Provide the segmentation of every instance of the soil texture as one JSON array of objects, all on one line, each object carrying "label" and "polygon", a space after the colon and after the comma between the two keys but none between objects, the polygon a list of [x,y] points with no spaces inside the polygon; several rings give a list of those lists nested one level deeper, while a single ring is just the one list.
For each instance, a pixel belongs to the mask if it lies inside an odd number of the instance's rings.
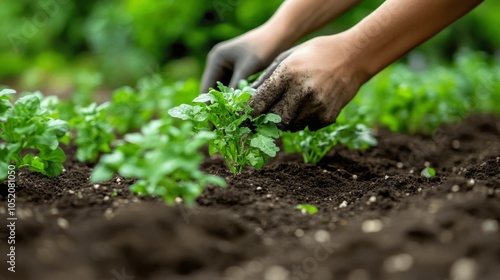
[{"label": "soil texture", "polygon": [[[159,199],[134,195],[127,190],[134,181],[119,177],[96,185],[88,181],[93,166],[77,162],[72,148],[65,148],[69,156],[64,172],[54,179],[26,170],[17,170],[15,246],[16,262],[15,273],[7,271],[8,234],[6,185],[1,185],[0,226],[1,279],[73,280],[112,279],[118,280],[243,279],[283,280],[288,279],[337,279],[360,280],[385,279],[461,279],[500,279],[500,118],[491,116],[474,116],[461,123],[442,127],[433,136],[397,134],[381,128],[376,131],[379,146],[363,151],[353,151],[338,146],[316,166],[304,164],[300,155],[282,153],[260,171],[248,170],[237,176],[231,175],[220,157],[207,157],[202,166],[204,171],[224,177],[229,184],[226,188],[208,187],[199,199],[197,208],[189,209],[183,206],[167,206]],[[305,214],[295,208],[299,203],[318,206],[319,212],[313,215]],[[437,175],[431,178],[422,177],[421,172],[427,165],[435,168]]]}]

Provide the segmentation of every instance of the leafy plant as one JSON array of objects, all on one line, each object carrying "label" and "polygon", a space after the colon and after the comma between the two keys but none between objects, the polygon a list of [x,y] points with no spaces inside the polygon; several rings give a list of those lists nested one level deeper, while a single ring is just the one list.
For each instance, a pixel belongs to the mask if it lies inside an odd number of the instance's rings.
[{"label": "leafy plant", "polygon": [[191,123],[185,122],[178,128],[172,125],[170,121],[162,120],[154,120],[142,128],[141,133],[133,133],[125,135],[123,140],[118,141],[116,149],[110,154],[104,155],[92,173],[91,180],[95,182],[109,180],[116,172],[125,177],[140,179],[131,186],[131,190],[137,193],[158,196],[162,197],[167,203],[173,204],[176,197],[182,197],[187,205],[192,205],[194,201],[208,184],[223,186],[226,184],[222,178],[204,173],[198,168],[204,157],[197,151],[200,147],[216,137],[215,132],[203,131],[193,136],[193,128]]},{"label": "leafy plant", "polygon": [[12,96],[16,91],[8,89],[0,91],[0,180],[7,178],[7,168],[13,161],[16,168],[27,167],[33,171],[39,172],[47,176],[55,176],[59,175],[63,168],[62,164],[66,159],[65,153],[59,146],[59,142],[66,133],[68,129],[68,124],[64,121],[52,118],[49,110],[41,105],[42,101],[38,95],[33,94],[22,97],[12,104]]},{"label": "leafy plant", "polygon": [[123,87],[113,92],[112,99],[106,113],[106,117],[111,126],[119,133],[124,134],[140,127],[152,119],[154,112],[154,106],[150,106],[152,101],[154,105],[154,100],[149,101],[133,89],[130,87]]},{"label": "leafy plant", "polygon": [[82,162],[89,161],[95,161],[101,152],[106,153],[111,151],[110,143],[115,139],[113,128],[109,123],[106,117],[106,110],[110,103],[104,103],[98,106],[95,102],[88,106],[75,110],[75,115],[69,122],[72,130],[74,129],[76,133],[74,143],[77,147],[77,159]]},{"label": "leafy plant", "polygon": [[340,125],[334,124],[320,130],[314,132],[307,129],[293,133],[285,133],[283,137],[283,143],[286,152],[297,152],[302,153],[303,157],[305,163],[309,163],[316,164],[334,147],[339,144],[343,144],[352,149],[364,149],[368,147],[377,145],[377,141],[372,135],[370,130],[364,124],[356,124]]},{"label": "leafy plant", "polygon": [[202,124],[200,132],[206,132],[211,124],[217,137],[209,141],[209,154],[220,153],[224,158],[229,168],[233,174],[241,173],[245,166],[251,166],[260,169],[270,157],[275,157],[279,149],[273,141],[280,136],[280,131],[275,124],[282,120],[278,115],[271,113],[254,117],[250,115],[253,110],[247,103],[253,92],[252,88],[247,86],[242,89],[234,89],[226,87],[219,82],[218,86],[219,90],[212,89],[206,94],[202,94],[193,100],[197,105],[182,104],[169,110],[171,116],[185,120],[191,120]]},{"label": "leafy plant", "polygon": [[421,132],[430,133],[443,124],[457,122],[474,112],[487,113],[500,113],[500,106],[496,106],[500,101],[500,67],[483,53],[462,51],[455,58],[452,64],[448,66],[441,64],[428,65],[423,71],[416,71],[405,65],[396,64],[379,73],[375,78],[361,88],[360,93],[342,112],[349,111],[349,116],[352,116],[350,108],[355,107],[359,113],[366,115],[366,123],[371,126],[380,125],[387,127],[393,131],[416,133]]},{"label": "leafy plant", "polygon": [[304,214],[307,214],[305,213],[312,215],[317,213],[318,212],[318,208],[316,206],[307,204],[300,204],[295,207],[300,210]]}]

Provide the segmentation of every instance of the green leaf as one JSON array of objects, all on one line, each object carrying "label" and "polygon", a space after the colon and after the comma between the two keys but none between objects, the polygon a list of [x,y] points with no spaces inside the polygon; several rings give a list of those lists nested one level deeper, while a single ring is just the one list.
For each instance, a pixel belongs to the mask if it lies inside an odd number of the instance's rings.
[{"label": "green leaf", "polygon": [[66,156],[63,150],[59,147],[58,147],[54,150],[53,150],[46,148],[40,148],[40,150],[39,157],[44,160],[58,163],[62,163],[66,161]]},{"label": "green leaf", "polygon": [[269,123],[267,122],[277,123],[281,122],[282,119],[281,118],[279,115],[272,113],[267,113],[264,118],[263,123]]},{"label": "green leaf", "polygon": [[63,169],[63,165],[61,163],[57,162],[47,162],[46,164],[45,173],[42,173],[45,175],[49,177],[54,177],[60,175]]},{"label": "green leaf", "polygon": [[4,89],[0,91],[0,98],[3,98],[1,97],[6,96],[10,98],[12,95],[16,93],[16,91],[12,89]]},{"label": "green leaf", "polygon": [[29,169],[33,171],[43,173],[41,174],[46,174],[46,170],[44,162],[41,158],[30,155],[32,157],[30,157],[25,161],[23,158],[23,162],[27,164],[28,164]]},{"label": "green leaf", "polygon": [[280,130],[274,125],[268,125],[266,126],[261,126],[257,128],[258,133],[259,133],[264,136],[274,138],[278,138],[280,135]]},{"label": "green leaf", "polygon": [[18,99],[14,105],[14,108],[18,115],[23,117],[32,116],[38,114],[40,110],[40,100],[37,96],[33,95],[28,95]]},{"label": "green leaf", "polygon": [[[194,120],[197,115],[201,113],[202,107],[200,106],[194,106],[185,104],[181,104],[181,105],[170,109],[168,112],[169,115],[173,117],[182,119],[183,120]],[[203,116],[200,118],[203,119]]]},{"label": "green leaf", "polygon": [[264,158],[260,157],[262,156],[257,155],[254,153],[249,153],[246,158],[250,164],[252,166],[257,169],[259,169],[263,166],[264,162]]},{"label": "green leaf", "polygon": [[266,154],[271,157],[275,157],[279,149],[274,142],[275,141],[271,138],[263,135],[258,135],[258,136],[252,139],[250,143],[251,146],[259,149]]},{"label": "green leaf", "polygon": [[104,165],[98,164],[94,169],[91,175],[90,180],[93,182],[100,182],[108,180],[112,178],[114,173],[113,171],[108,168]]},{"label": "green leaf", "polygon": [[215,101],[215,97],[211,94],[209,93],[205,93],[200,95],[193,100],[193,102],[202,103],[213,102]]}]

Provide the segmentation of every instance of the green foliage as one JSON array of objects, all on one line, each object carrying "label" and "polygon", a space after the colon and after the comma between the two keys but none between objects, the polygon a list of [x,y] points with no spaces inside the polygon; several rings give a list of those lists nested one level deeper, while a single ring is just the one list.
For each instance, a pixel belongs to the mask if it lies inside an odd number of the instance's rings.
[{"label": "green foliage", "polygon": [[[55,74],[69,75],[68,79],[73,83],[72,74],[90,69],[98,73],[103,73],[103,81],[106,85],[117,86],[132,84],[139,78],[148,74],[148,67],[157,63],[168,64],[164,69],[172,69],[169,74],[181,79],[198,76],[202,70],[207,52],[215,43],[232,38],[258,26],[268,20],[283,0],[254,1],[219,0],[211,1],[188,0],[180,2],[173,0],[116,0],[98,1],[20,0],[16,1],[3,1],[0,13],[0,34],[4,34],[4,40],[0,40],[0,78],[22,75],[22,80],[47,82],[46,75]],[[499,1],[485,1],[478,8],[439,34],[436,38],[419,48],[424,54],[441,57],[458,46],[467,46],[492,52],[500,47],[500,37],[496,35],[500,20],[497,15],[500,5]],[[364,1],[347,13],[324,28],[319,34],[334,34],[350,28],[375,9],[383,0]],[[178,71],[179,65],[185,67],[183,71]]]},{"label": "green foliage", "polygon": [[295,207],[300,210],[304,214],[307,214],[305,213],[312,215],[317,213],[318,212],[318,208],[316,206],[307,204],[300,204]]},{"label": "green foliage", "polygon": [[428,179],[436,175],[436,173],[435,169],[434,169],[430,167],[428,167],[424,168],[421,172],[421,175],[426,178]]},{"label": "green foliage", "polygon": [[11,103],[12,95],[16,92],[8,89],[0,91],[0,180],[7,178],[7,166],[13,162],[16,168],[27,167],[33,171],[39,172],[47,176],[55,176],[59,175],[63,168],[62,163],[66,160],[66,156],[59,146],[59,141],[66,133],[68,129],[68,124],[64,121],[52,118],[49,110],[41,104],[45,102],[38,95],[34,94],[22,97],[13,104]]},{"label": "green foliage", "polygon": [[456,57],[454,62],[451,66],[431,65],[422,71],[416,71],[402,64],[394,65],[379,74],[363,87],[355,99],[343,110],[341,117],[347,119],[355,111],[366,116],[365,122],[370,126],[380,125],[388,127],[393,131],[410,132],[425,132],[429,133],[443,124],[460,121],[471,113],[479,112],[484,113],[500,113],[500,85],[500,67],[487,58],[484,54],[479,52],[473,53],[463,51]]},{"label": "green foliage", "polygon": [[173,82],[167,81],[158,75],[142,78],[138,83],[136,90],[130,87],[123,87],[118,89],[113,92],[112,97],[106,112],[106,117],[111,126],[120,134],[125,134],[140,128],[155,117],[163,118],[168,116],[167,112],[174,106],[190,101],[198,95],[199,85],[199,81],[192,79],[184,81],[177,81]]},{"label": "green foliage", "polygon": [[75,131],[76,135],[73,143],[78,147],[76,156],[78,160],[84,162],[88,161],[92,162],[96,160],[100,153],[106,153],[111,151],[110,143],[115,139],[113,128],[108,121],[106,117],[106,110],[109,106],[108,102],[97,106],[96,102],[89,105],[89,106],[77,109],[73,118],[69,122],[71,129]]},{"label": "green foliage", "polygon": [[370,130],[364,124],[349,124],[343,125],[333,124],[317,131],[310,131],[307,129],[293,133],[288,132],[283,135],[283,144],[286,152],[290,153],[295,152],[302,153],[303,157],[305,163],[317,164],[333,147],[341,143],[351,149],[365,149],[371,146],[377,145],[377,141],[372,135]]},{"label": "green foliage", "polygon": [[205,174],[198,169],[204,157],[198,152],[199,148],[215,138],[215,133],[206,131],[193,135],[193,126],[188,122],[184,122],[180,128],[171,125],[170,121],[160,120],[154,120],[142,128],[141,133],[133,133],[125,135],[124,139],[119,142],[115,150],[110,154],[102,156],[101,160],[92,173],[91,180],[96,182],[110,179],[116,171],[122,176],[129,178],[135,178],[140,179],[131,186],[131,190],[137,193],[158,196],[162,197],[167,203],[173,204],[176,197],[182,197],[187,205],[192,205],[194,201],[202,192],[206,185],[211,184],[224,187],[225,183],[221,177]]},{"label": "green foliage", "polygon": [[268,159],[275,156],[279,149],[273,141],[281,135],[276,125],[282,120],[278,115],[272,114],[261,115],[254,118],[250,114],[253,109],[246,105],[253,91],[249,86],[242,89],[233,89],[226,87],[219,83],[218,90],[212,89],[206,94],[201,95],[193,100],[200,105],[183,104],[168,111],[171,116],[185,120],[191,120],[203,124],[201,131],[207,130],[212,124],[217,137],[209,141],[209,154],[219,153],[224,157],[229,168],[233,174],[241,173],[244,167],[248,165],[260,169]]}]

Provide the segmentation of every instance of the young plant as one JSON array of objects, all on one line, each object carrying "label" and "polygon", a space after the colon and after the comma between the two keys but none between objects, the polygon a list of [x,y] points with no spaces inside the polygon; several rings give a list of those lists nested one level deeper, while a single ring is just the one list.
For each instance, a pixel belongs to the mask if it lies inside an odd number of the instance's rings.
[{"label": "young plant", "polygon": [[436,173],[435,169],[430,167],[428,167],[424,168],[421,172],[421,176],[426,177],[424,178],[430,179],[430,178],[435,176],[436,174]]},{"label": "young plant", "polygon": [[93,103],[88,106],[83,108],[79,108],[75,110],[75,115],[69,122],[71,129],[76,131],[76,136],[74,143],[77,147],[77,151],[76,155],[78,160],[83,162],[88,161],[95,161],[101,152],[106,153],[111,151],[110,144],[115,138],[113,128],[109,123],[106,117],[106,113],[109,103],[105,103],[100,105]]},{"label": "young plant", "polygon": [[352,149],[363,149],[377,144],[377,140],[372,135],[370,130],[364,124],[358,124],[340,125],[334,124],[332,125],[317,131],[312,132],[307,129],[294,133],[286,133],[283,138],[284,147],[286,152],[297,152],[302,153],[303,157],[305,163],[309,163],[316,164],[334,147],[339,144],[343,144]]},{"label": "young plant", "polygon": [[27,167],[33,171],[39,172],[50,177],[59,175],[63,168],[62,164],[66,159],[65,153],[59,146],[59,142],[66,133],[68,129],[68,124],[64,121],[52,118],[50,111],[41,105],[42,103],[40,96],[33,94],[22,97],[12,104],[12,96],[16,91],[7,89],[0,91],[0,180],[6,179],[8,166],[13,162],[16,168]]},{"label": "young plant", "polygon": [[280,136],[280,131],[276,125],[282,119],[277,115],[271,113],[254,117],[250,115],[253,110],[247,103],[253,92],[252,88],[247,86],[242,89],[234,89],[226,87],[219,82],[218,86],[219,90],[211,89],[208,94],[203,94],[192,100],[200,105],[191,105],[183,104],[168,111],[171,116],[185,120],[190,120],[201,123],[200,133],[207,130],[212,125],[217,138],[209,140],[209,154],[220,153],[224,158],[229,168],[233,174],[240,174],[245,166],[252,166],[258,170],[266,163],[269,158],[275,157],[279,149],[273,141]]},{"label": "young plant", "polygon": [[155,109],[148,107],[150,103],[145,101],[135,90],[130,87],[123,87],[113,92],[111,101],[106,112],[106,118],[112,127],[120,134],[125,134],[139,128],[146,123],[151,120]]},{"label": "young plant", "polygon": [[308,214],[312,215],[317,213],[318,212],[318,208],[316,206],[307,204],[300,204],[295,207],[300,210],[304,214]]},{"label": "young plant", "polygon": [[193,136],[192,124],[188,122],[184,123],[178,128],[172,125],[170,121],[162,120],[154,120],[142,128],[141,133],[133,133],[125,135],[123,140],[119,141],[117,147],[112,153],[103,156],[91,175],[91,180],[97,182],[111,179],[114,173],[118,173],[123,177],[140,179],[131,186],[131,190],[139,194],[144,194],[162,197],[168,203],[172,205],[177,197],[181,197],[187,205],[192,205],[208,184],[224,186],[225,182],[222,178],[204,173],[198,168],[204,157],[197,150],[216,136],[214,132],[204,131]]}]

